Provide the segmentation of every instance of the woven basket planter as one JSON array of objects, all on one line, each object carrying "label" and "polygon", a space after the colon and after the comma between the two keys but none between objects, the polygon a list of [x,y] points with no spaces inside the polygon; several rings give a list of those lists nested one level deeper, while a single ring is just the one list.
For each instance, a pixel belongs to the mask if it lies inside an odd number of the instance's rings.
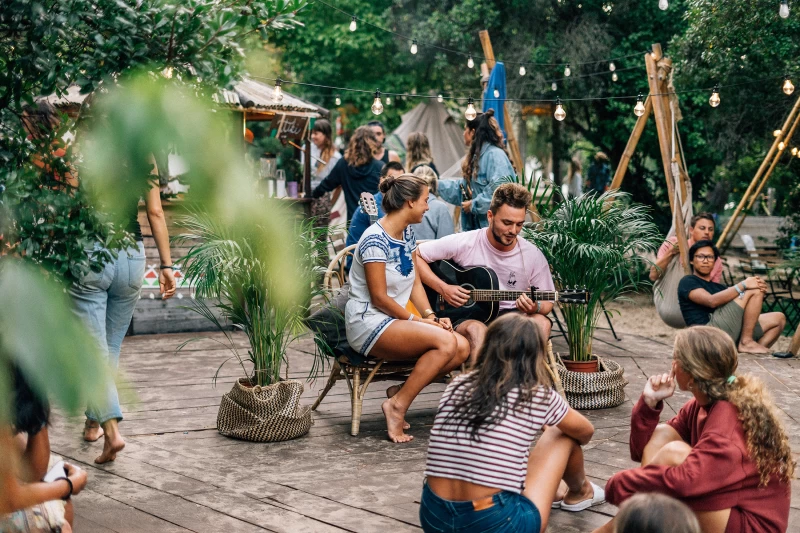
[{"label": "woven basket planter", "polygon": [[618,363],[607,359],[598,358],[601,371],[590,373],[575,372],[567,370],[560,358],[557,358],[558,371],[568,403],[572,408],[585,410],[611,408],[623,403],[625,399],[624,388],[628,383],[623,376],[624,370]]},{"label": "woven basket planter", "polygon": [[244,379],[240,379],[234,385],[231,391],[223,395],[217,418],[217,428],[221,434],[229,437],[256,442],[274,442],[288,440],[302,436],[308,432],[313,422],[310,406],[300,406],[300,398],[303,391],[303,384],[294,380],[284,381],[265,387],[251,387],[242,383],[248,381]]}]

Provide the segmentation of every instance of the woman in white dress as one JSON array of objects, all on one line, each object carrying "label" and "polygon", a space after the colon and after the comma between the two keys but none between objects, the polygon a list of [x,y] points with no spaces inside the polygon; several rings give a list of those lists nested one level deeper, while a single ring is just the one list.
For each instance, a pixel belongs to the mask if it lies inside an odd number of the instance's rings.
[{"label": "woman in white dress", "polygon": [[[405,415],[412,402],[422,389],[437,378],[460,366],[468,357],[470,348],[466,338],[454,332],[448,318],[439,319],[431,309],[420,279],[416,275],[415,261],[416,239],[409,225],[420,223],[428,207],[429,188],[425,180],[409,173],[396,177],[387,177],[379,184],[383,195],[382,206],[387,215],[366,230],[358,242],[350,273],[350,299],[346,305],[347,338],[351,347],[364,357],[370,355],[389,360],[418,361],[407,381],[392,394],[392,388],[386,393],[391,396],[382,405],[390,440],[397,443],[410,441],[414,437],[405,433]],[[406,309],[409,300],[422,312],[422,319]]]},{"label": "woman in white dress", "polygon": [[[327,176],[342,156],[336,149],[333,142],[333,132],[331,123],[324,119],[318,119],[312,128],[310,133],[312,162],[311,169],[313,185],[315,186]],[[347,222],[345,201],[340,187],[334,190],[330,199],[330,211],[329,227],[332,232],[344,227]],[[304,151],[301,155],[301,161],[305,155]]]}]

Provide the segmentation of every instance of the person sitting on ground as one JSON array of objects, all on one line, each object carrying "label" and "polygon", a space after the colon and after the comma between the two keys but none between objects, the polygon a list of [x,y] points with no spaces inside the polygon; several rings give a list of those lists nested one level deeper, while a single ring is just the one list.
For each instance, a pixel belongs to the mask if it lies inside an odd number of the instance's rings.
[{"label": "person sitting on ground", "polygon": [[415,173],[418,168],[424,165],[429,167],[435,174],[438,179],[439,173],[435,166],[428,138],[423,132],[414,132],[409,135],[406,143],[407,147],[406,161],[410,172]]},{"label": "person sitting on ground", "polygon": [[350,274],[350,297],[345,310],[347,340],[351,347],[362,356],[372,356],[395,361],[418,361],[404,385],[391,387],[381,407],[386,418],[389,438],[396,443],[408,442],[414,438],[403,431],[407,428],[404,417],[412,402],[424,387],[462,364],[469,356],[469,344],[463,336],[454,332],[448,318],[439,319],[431,312],[421,319],[406,309],[409,299],[417,309],[430,309],[428,298],[417,275],[416,240],[410,224],[419,223],[428,208],[428,186],[422,178],[409,174],[388,178],[381,181],[382,205],[386,215],[366,230],[357,244]]},{"label": "person sitting on ground", "polygon": [[411,225],[414,231],[416,236],[419,240],[429,240],[438,239],[455,233],[453,219],[447,206],[444,202],[437,198],[438,184],[438,177],[434,170],[430,167],[426,165],[418,165],[412,173],[417,176],[422,177],[428,184],[430,193],[428,201],[429,209],[425,214],[422,223]]},{"label": "person sitting on ground", "polygon": [[396,151],[386,149],[384,144],[386,139],[385,127],[382,121],[374,120],[367,123],[367,127],[371,129],[377,140],[378,145],[374,157],[381,163],[385,165],[391,162],[401,163],[401,159]]},{"label": "person sitting on ground", "polygon": [[[501,317],[490,325],[476,365],[472,371],[458,376],[447,387],[441,399],[431,432],[420,510],[420,521],[424,532],[488,531],[497,532],[546,531],[551,507],[576,512],[604,502],[604,490],[588,480],[585,473],[582,447],[592,439],[594,428],[584,416],[571,408],[552,386],[545,359],[546,339],[535,321],[523,315],[515,314]],[[562,497],[556,496],[563,477],[568,489]],[[541,429],[545,429],[533,448],[534,438]]]},{"label": "person sitting on ground", "polygon": [[[678,256],[680,252],[677,243],[678,241],[676,236],[670,236],[662,245],[658,251],[655,264],[651,266],[649,278],[654,282],[660,278],[666,270],[671,262]],[[691,220],[688,243],[689,247],[695,243],[704,240],[712,241],[715,230],[715,224],[712,213],[702,212],[694,216]],[[711,281],[715,283],[720,283],[722,279],[723,267],[722,260],[719,256],[714,263],[710,277]]]},{"label": "person sitting on ground", "polygon": [[780,312],[761,313],[764,296],[767,290],[765,282],[755,275],[729,288],[710,279],[714,264],[719,255],[718,248],[710,241],[705,240],[693,244],[689,250],[689,258],[694,273],[682,278],[678,287],[678,297],[682,315],[687,326],[708,325],[724,330],[738,345],[738,351],[746,353],[770,353],[769,347],[775,343],[783,330],[786,322],[786,317]]},{"label": "person sitting on ground", "polygon": [[357,207],[361,192],[368,192],[374,194],[378,191],[378,186],[382,164],[374,158],[378,148],[378,141],[370,127],[362,126],[357,129],[351,138],[345,153],[344,158],[337,161],[329,173],[312,192],[311,197],[316,199],[340,186],[345,197],[348,225]]},{"label": "person sitting on ground", "polygon": [[[423,283],[441,295],[447,303],[455,307],[463,306],[469,300],[469,291],[457,285],[450,285],[436,275],[427,264],[444,259],[456,262],[462,269],[479,266],[491,268],[497,275],[500,291],[523,291],[535,286],[537,290],[554,291],[554,284],[547,259],[537,247],[519,236],[533,195],[523,185],[506,183],[499,186],[494,193],[488,213],[489,228],[454,234],[435,241],[430,241],[420,244],[418,251],[420,276]],[[552,310],[553,302],[536,302],[523,293],[517,300],[499,303],[500,313],[519,312],[531,316],[539,326],[545,338],[549,339],[552,324],[547,316]],[[465,320],[453,326],[469,339],[471,348],[471,359],[473,363],[486,331],[486,325],[476,320]]]},{"label": "person sitting on ground", "polygon": [[702,533],[697,517],[686,504],[674,498],[659,493],[645,493],[635,495],[624,502],[615,518],[615,526],[614,533]]},{"label": "person sitting on ground", "polygon": [[[642,466],[616,473],[607,481],[606,492],[608,502],[619,505],[638,492],[658,492],[683,500],[696,514],[705,533],[770,532],[786,532],[788,521],[794,463],[787,434],[776,406],[769,396],[762,381],[751,374],[737,375],[738,357],[735,345],[727,335],[715,328],[700,326],[679,331],[675,341],[671,373],[650,376],[631,416],[630,450],[633,461],[641,461]],[[658,424],[665,400],[673,396],[676,385],[682,390],[692,392],[693,398],[682,407],[677,415],[664,424]],[[614,531],[608,523],[601,531]]]}]

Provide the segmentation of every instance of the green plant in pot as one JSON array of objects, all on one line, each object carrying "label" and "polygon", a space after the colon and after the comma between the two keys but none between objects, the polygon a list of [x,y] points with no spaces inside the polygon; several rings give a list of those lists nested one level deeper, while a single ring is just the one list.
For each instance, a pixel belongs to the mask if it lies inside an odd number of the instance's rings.
[{"label": "green plant in pot", "polygon": [[627,293],[640,290],[650,282],[636,274],[642,270],[639,266],[647,261],[641,254],[655,251],[663,239],[645,206],[631,203],[628,194],[615,191],[598,195],[591,193],[564,200],[545,218],[525,229],[524,236],[544,253],[551,267],[558,289],[579,287],[588,290],[590,297],[587,305],[562,304],[561,308],[566,324],[569,361],[587,364],[592,372],[598,369],[597,359],[593,351],[594,332],[603,309],[601,304],[607,304],[619,299]]}]

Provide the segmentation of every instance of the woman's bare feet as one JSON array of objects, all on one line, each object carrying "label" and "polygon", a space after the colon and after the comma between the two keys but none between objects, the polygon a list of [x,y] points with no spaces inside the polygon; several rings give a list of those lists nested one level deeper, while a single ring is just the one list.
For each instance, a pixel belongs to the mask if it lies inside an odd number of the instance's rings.
[{"label": "woman's bare feet", "polygon": [[104,431],[98,422],[87,419],[85,423],[83,435],[84,440],[88,442],[95,442],[104,435]]},{"label": "woman's bare feet", "polygon": [[763,354],[770,354],[771,350],[753,340],[747,341],[741,341],[738,346],[738,350],[740,353]]},{"label": "woman's bare feet", "polygon": [[391,441],[395,443],[404,443],[413,440],[413,436],[404,433],[403,426],[405,411],[397,402],[393,396],[382,403],[382,410],[386,419],[388,436]]},{"label": "woman's bare feet", "polygon": [[[391,398],[397,394],[400,390],[402,388],[402,384],[398,385],[393,385],[387,388],[386,392],[387,398]],[[411,428],[411,425],[405,419],[403,422],[403,430],[407,430]]]},{"label": "woman's bare feet", "polygon": [[103,452],[95,459],[95,463],[100,464],[112,461],[116,459],[116,454],[125,447],[125,443],[118,429],[118,423],[115,418],[104,423],[103,426],[105,436]]}]

